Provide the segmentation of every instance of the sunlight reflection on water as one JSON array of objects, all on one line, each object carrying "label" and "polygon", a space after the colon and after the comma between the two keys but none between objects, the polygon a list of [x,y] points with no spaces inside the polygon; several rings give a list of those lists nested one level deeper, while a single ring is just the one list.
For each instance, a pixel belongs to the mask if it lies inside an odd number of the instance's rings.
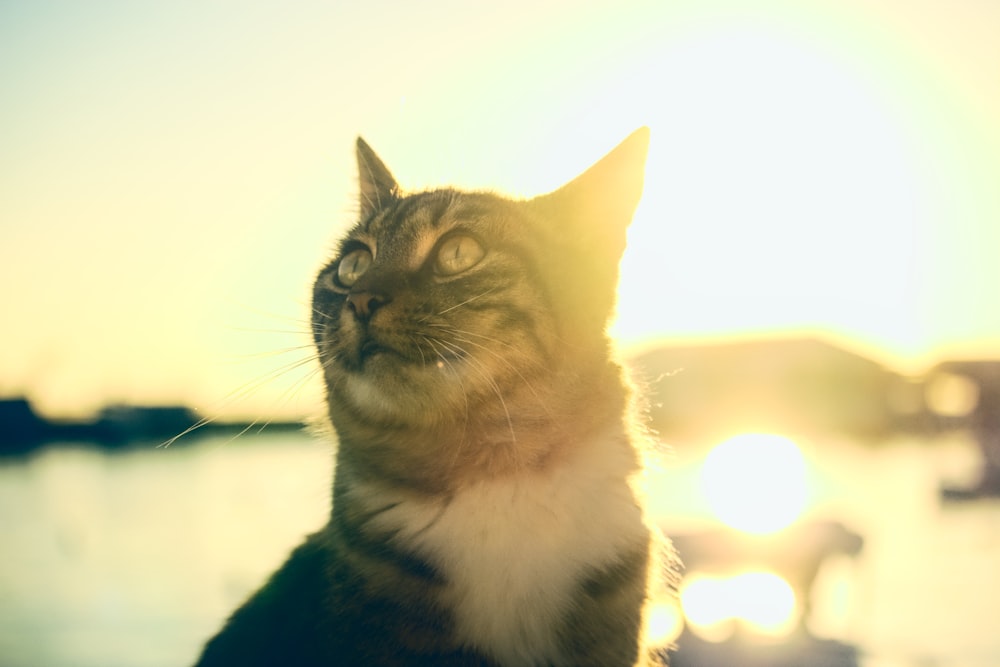
[{"label": "sunlight reflection on water", "polygon": [[[202,642],[304,535],[322,526],[328,510],[332,447],[298,434],[262,435],[228,442],[224,437],[164,450],[151,447],[113,454],[80,446],[49,448],[27,458],[0,461],[0,523],[4,528],[4,552],[0,570],[0,662],[7,667],[153,667],[191,663]],[[1000,664],[1000,640],[994,628],[1000,605],[1000,502],[942,507],[936,494],[943,470],[958,474],[969,449],[962,443],[932,447],[920,442],[898,442],[870,450],[848,443],[801,443],[811,485],[803,518],[835,518],[866,538],[858,560],[834,562],[818,577],[812,612],[814,632],[862,646],[863,664],[982,666]],[[700,453],[674,442],[676,454],[655,477],[655,512],[666,529],[720,525],[701,489]]]},{"label": "sunlight reflection on water", "polygon": [[[942,504],[938,493],[943,480],[969,479],[975,459],[972,443],[961,440],[933,443],[899,439],[871,449],[843,441],[799,442],[806,463],[807,499],[800,522],[835,519],[864,538],[864,547],[856,559],[836,556],[822,566],[813,588],[807,626],[818,637],[836,639],[861,647],[860,666],[893,665],[985,666],[1000,664],[1000,637],[994,632],[995,621],[1000,614],[1000,502],[989,500],[966,504]],[[675,456],[658,472],[651,500],[665,530],[675,534],[727,528],[713,508],[703,479],[703,464],[710,447],[674,443]]]}]

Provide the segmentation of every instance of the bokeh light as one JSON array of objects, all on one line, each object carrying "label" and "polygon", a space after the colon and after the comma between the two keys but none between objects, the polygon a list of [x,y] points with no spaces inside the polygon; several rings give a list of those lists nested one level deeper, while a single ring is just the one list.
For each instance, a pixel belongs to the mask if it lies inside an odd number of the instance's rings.
[{"label": "bokeh light", "polygon": [[729,640],[739,628],[747,635],[760,639],[777,639],[786,636],[797,626],[799,605],[792,587],[778,575],[764,571],[750,571],[728,576],[712,576],[701,574],[692,574],[681,587],[681,601],[684,614],[691,631],[705,641],[718,642]]},{"label": "bokeh light", "polygon": [[661,647],[669,646],[679,637],[684,627],[683,616],[678,600],[672,598],[656,600],[649,608],[647,622],[647,635],[652,646]]}]

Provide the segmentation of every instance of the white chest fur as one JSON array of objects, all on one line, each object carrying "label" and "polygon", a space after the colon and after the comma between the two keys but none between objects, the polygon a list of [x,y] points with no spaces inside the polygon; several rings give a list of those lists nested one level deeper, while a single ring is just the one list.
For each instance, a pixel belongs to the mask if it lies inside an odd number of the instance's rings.
[{"label": "white chest fur", "polygon": [[584,577],[645,543],[647,529],[627,478],[634,464],[632,451],[620,432],[598,441],[582,444],[562,466],[543,472],[529,473],[473,484],[445,502],[404,501],[378,518],[379,525],[398,530],[397,537],[439,567],[449,583],[443,601],[454,610],[458,639],[506,665],[566,664],[558,644],[559,623]]}]

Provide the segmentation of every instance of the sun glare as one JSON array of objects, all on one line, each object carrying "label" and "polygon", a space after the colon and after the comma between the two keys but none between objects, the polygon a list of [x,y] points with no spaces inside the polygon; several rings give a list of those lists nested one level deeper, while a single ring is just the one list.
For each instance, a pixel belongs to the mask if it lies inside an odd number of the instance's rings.
[{"label": "sun glare", "polygon": [[759,534],[775,532],[792,524],[802,512],[806,501],[806,480],[804,459],[795,443],[782,436],[767,434],[743,434],[722,442],[707,455],[702,470],[702,487],[708,503],[717,517],[731,527],[750,533]]},{"label": "sun glare", "polygon": [[[639,100],[650,108],[654,142],[647,168],[647,186],[623,267],[617,335],[639,341],[665,331],[686,336],[720,332],[825,329],[906,350],[921,344],[913,273],[919,251],[924,197],[905,138],[884,95],[848,57],[775,27],[736,23],[687,36],[651,53],[643,81],[664,81],[671,95]],[[653,281],[669,286],[663,308],[650,308],[647,286]],[[844,258],[850,258],[851,271],[840,270]],[[894,309],[880,307],[891,300]]]}]

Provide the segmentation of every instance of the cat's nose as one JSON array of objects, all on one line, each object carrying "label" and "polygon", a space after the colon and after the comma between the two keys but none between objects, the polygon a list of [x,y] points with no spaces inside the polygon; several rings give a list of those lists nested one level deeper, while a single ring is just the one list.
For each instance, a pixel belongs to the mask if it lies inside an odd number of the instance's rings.
[{"label": "cat's nose", "polygon": [[387,304],[391,300],[388,296],[367,291],[362,291],[349,293],[347,299],[348,305],[359,319],[366,320],[379,308]]}]

